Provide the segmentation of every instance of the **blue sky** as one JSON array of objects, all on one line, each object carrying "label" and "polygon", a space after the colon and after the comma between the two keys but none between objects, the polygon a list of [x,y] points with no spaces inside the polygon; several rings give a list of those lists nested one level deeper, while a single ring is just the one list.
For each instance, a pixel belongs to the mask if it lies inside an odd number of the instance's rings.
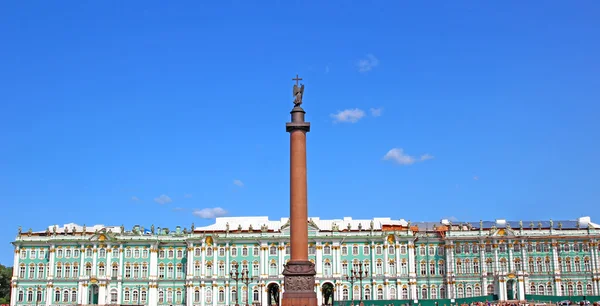
[{"label": "blue sky", "polygon": [[481,1],[424,2],[394,1],[230,1],[200,2],[114,1],[4,2],[0,3],[0,114],[0,203],[4,215],[0,240],[0,263],[12,264],[12,242],[19,226],[41,230],[52,224],[74,223],[172,227],[209,224],[216,213],[231,216],[267,215],[275,219],[288,216],[289,136],[284,130],[292,105],[292,79],[298,72],[305,85],[304,107],[313,130],[308,134],[309,215],[324,218],[359,218],[386,217],[433,221],[448,216],[463,220],[496,219],[573,219],[584,215],[600,222],[600,161],[600,89],[600,20],[600,5],[594,1],[563,2]]}]

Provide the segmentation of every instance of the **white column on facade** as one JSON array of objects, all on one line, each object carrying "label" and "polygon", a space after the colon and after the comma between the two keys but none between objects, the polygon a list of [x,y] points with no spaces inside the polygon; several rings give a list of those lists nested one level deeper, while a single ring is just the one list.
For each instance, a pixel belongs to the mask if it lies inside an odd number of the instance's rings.
[{"label": "white column on facade", "polygon": [[96,276],[97,274],[98,253],[98,249],[97,245],[94,245],[93,248],[92,268],[92,272],[91,274],[92,276]]},{"label": "white column on facade", "polygon": [[[187,246],[187,257],[186,270],[187,278],[190,279],[193,277],[193,272],[194,272],[193,268],[194,256],[194,248],[192,243],[188,241]],[[187,290],[190,291],[192,290]]]},{"label": "white column on facade", "polygon": [[261,288],[261,293],[262,305],[268,305],[268,289],[266,285],[267,284],[263,284],[263,286]]},{"label": "white column on facade", "polygon": [[268,257],[269,259],[269,246],[265,243],[264,242],[261,246],[261,254],[262,254],[261,258],[263,258],[262,266],[261,264],[262,273],[263,277],[266,277],[268,274],[268,270],[269,262]]},{"label": "white column on facade", "polygon": [[[383,247],[382,245],[384,258],[383,261],[383,268],[382,266],[383,271],[382,271],[385,276],[388,277],[389,275],[389,269],[388,250],[388,245],[386,241],[384,239]],[[386,284],[385,291],[387,292],[387,285]],[[386,295],[387,297],[387,293],[384,293],[386,294],[385,297]]]},{"label": "white column on facade", "polygon": [[263,249],[264,249],[263,245],[259,244],[258,246],[254,246],[259,248],[259,274],[261,277],[265,277],[266,276],[264,272],[265,261],[267,261],[267,259],[264,255],[264,253]]},{"label": "white column on facade", "polygon": [[[371,244],[369,245],[371,258],[370,261],[371,262],[370,266],[371,272],[370,270],[371,276],[376,275],[376,267],[375,250],[375,246],[374,241],[371,241]],[[375,288],[372,288],[371,291],[373,294],[373,289]]]},{"label": "white column on facade", "polygon": [[[395,259],[396,273],[396,277],[399,278],[401,274],[401,266],[400,251],[400,247],[398,243],[397,243],[394,245],[395,249],[395,255],[396,261]],[[400,292],[397,288],[397,294],[399,297]]]},{"label": "white column on facade", "polygon": [[229,275],[230,271],[231,273],[230,267],[231,269],[230,256],[230,247],[228,242],[227,241],[225,248],[225,276]]},{"label": "white column on facade", "polygon": [[84,296],[83,293],[87,287],[85,287],[83,282],[79,282],[78,285],[77,289],[79,294],[78,295],[78,304],[87,304],[87,302],[88,301],[84,300]]},{"label": "white column on facade", "polygon": [[[47,286],[45,291],[46,295],[45,293],[46,303],[45,301],[46,306],[49,306],[53,304],[53,296],[54,298],[53,292],[53,288],[49,286]],[[84,289],[82,293],[85,292],[87,292],[87,287],[84,287]],[[82,294],[85,298],[87,296],[83,294]],[[11,300],[12,302],[12,299]]]},{"label": "white column on facade", "polygon": [[49,262],[47,272],[49,280],[54,278],[55,268],[55,246],[54,244],[50,246],[49,255]]},{"label": "white column on facade", "polygon": [[[15,247],[13,262],[13,277],[18,277],[19,269],[20,251],[20,247],[18,246]],[[14,299],[16,302],[16,298],[11,298],[11,303]]]},{"label": "white column on facade", "polygon": [[281,241],[278,247],[278,268],[277,266],[278,275],[281,277],[283,277],[282,273],[283,271],[283,266],[285,263],[285,244],[282,242]]},{"label": "white column on facade", "polygon": [[498,246],[497,242],[494,242],[493,246],[492,244],[493,249],[494,259],[493,263],[494,273],[498,273],[499,269],[499,261]]},{"label": "white column on facade", "polygon": [[[321,277],[323,272],[323,268],[322,249],[322,244],[319,242],[317,242],[315,246],[316,252],[316,262],[315,260],[316,275],[317,277]],[[320,303],[317,305],[321,305]]]},{"label": "white column on facade", "polygon": [[[213,249],[213,255],[212,260],[213,258],[212,278],[217,278],[218,268],[218,247],[214,246]],[[224,271],[227,271],[227,264],[225,268],[226,270]],[[215,294],[215,290],[213,290],[213,295]],[[214,300],[213,303],[216,303]]]},{"label": "white column on facade", "polygon": [[[211,305],[217,304],[219,302],[217,301],[218,295],[218,288],[216,284],[214,282],[212,285],[212,303]],[[227,296],[226,294],[226,300],[230,295],[229,293]],[[224,291],[227,292],[227,289]]]},{"label": "white column on facade", "polygon": [[318,281],[316,284],[317,286],[315,287],[316,291],[317,299],[317,305],[323,305],[323,295],[321,291],[322,288],[320,287]]},{"label": "white column on facade", "polygon": [[[149,286],[148,292],[148,305],[157,305],[157,301],[158,295],[156,288],[154,288],[154,294],[149,294],[151,293],[154,286]],[[122,296],[123,285],[121,281],[117,281],[117,301],[120,303]]]},{"label": "white column on facade", "polygon": [[508,262],[507,267],[508,271],[512,271],[516,269],[515,268],[513,258],[513,247],[511,243],[507,243],[508,251]]},{"label": "white column on facade", "polygon": [[107,304],[106,301],[106,294],[107,296],[106,287],[106,283],[102,283],[97,287],[99,288],[98,295],[98,303],[99,305],[103,305]]},{"label": "white column on facade", "polygon": [[[79,277],[81,277],[85,276],[85,249],[84,245],[81,245],[80,248],[80,260],[79,273]],[[82,300],[82,304],[86,304],[87,302]]]},{"label": "white column on facade", "polygon": [[186,304],[187,306],[191,306],[194,305],[194,289],[191,283],[191,282],[187,284],[186,285]]},{"label": "white column on facade", "polygon": [[85,284],[83,290],[82,294],[83,296],[82,300],[86,303],[84,304],[89,304],[89,294],[90,288],[88,284]]},{"label": "white column on facade", "polygon": [[[207,261],[206,256],[206,248],[204,245],[204,243],[202,243],[200,247],[201,247],[201,266],[200,277],[203,278],[205,277],[205,269]],[[202,300],[204,303],[205,298],[204,293],[202,293]],[[204,287],[202,287],[202,292],[204,292]]]},{"label": "white column on facade", "polygon": [[[159,250],[158,248],[158,244],[152,244],[150,247],[149,277],[150,283],[154,283],[149,286],[148,295],[148,305],[157,305],[158,301],[158,289],[155,283],[158,279],[158,254]],[[123,252],[120,252],[119,261],[119,271],[123,271],[122,269],[123,261]],[[122,282],[118,282],[119,301],[122,290]],[[122,244],[119,248],[122,249]],[[118,274],[121,275],[121,273]]]},{"label": "white column on facade", "polygon": [[505,301],[507,298],[507,290],[506,281],[503,279],[501,279],[498,283],[498,297],[500,301]]},{"label": "white column on facade", "polygon": [[525,300],[525,284],[524,279],[520,278],[518,280],[518,285],[517,283],[518,289],[518,295],[519,293],[518,299],[521,300]]},{"label": "white column on facade", "polygon": [[[11,306],[15,306],[17,301],[17,293],[18,295],[17,286],[14,284],[12,283],[10,284],[11,288],[11,295],[10,304]],[[17,268],[12,269],[15,270],[17,270]],[[37,297],[38,296],[34,297],[37,298]]]},{"label": "white column on facade", "polygon": [[[204,282],[202,282],[200,286],[200,306],[205,306],[206,299],[205,286]],[[204,266],[204,260],[202,263],[202,266]],[[204,251],[202,251],[202,255],[204,255]],[[156,305],[154,304],[149,304],[152,305]]]}]

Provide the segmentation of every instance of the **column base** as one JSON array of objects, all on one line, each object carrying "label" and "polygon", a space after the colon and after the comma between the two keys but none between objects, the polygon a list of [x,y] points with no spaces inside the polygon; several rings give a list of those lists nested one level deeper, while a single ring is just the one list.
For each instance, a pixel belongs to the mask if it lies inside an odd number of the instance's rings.
[{"label": "column base", "polygon": [[317,306],[318,302],[315,290],[315,279],[316,271],[313,263],[309,261],[290,261],[285,266],[283,273],[285,290],[282,296],[282,306]]}]

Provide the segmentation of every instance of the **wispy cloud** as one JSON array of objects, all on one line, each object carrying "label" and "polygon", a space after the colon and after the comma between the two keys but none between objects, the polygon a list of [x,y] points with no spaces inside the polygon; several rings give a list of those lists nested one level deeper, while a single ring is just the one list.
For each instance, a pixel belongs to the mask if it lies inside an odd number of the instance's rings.
[{"label": "wispy cloud", "polygon": [[164,204],[171,203],[172,201],[172,199],[168,196],[164,194],[154,199],[154,201],[160,204]]},{"label": "wispy cloud", "polygon": [[173,208],[172,211],[175,212],[180,212],[185,210],[185,208],[179,207],[175,207],[177,208]]},{"label": "wispy cloud", "polygon": [[244,183],[240,180],[239,179],[235,179],[234,181],[233,179],[233,184],[239,187],[244,187]]},{"label": "wispy cloud", "polygon": [[385,160],[394,162],[400,165],[411,165],[418,161],[425,161],[434,158],[431,154],[425,154],[418,158],[406,154],[402,148],[393,148],[386,153],[383,158]]},{"label": "wispy cloud", "polygon": [[360,59],[357,63],[358,70],[362,73],[367,72],[371,70],[379,65],[379,60],[372,54],[367,54],[365,59]]},{"label": "wispy cloud", "polygon": [[211,208],[197,209],[193,211],[193,215],[203,219],[211,219],[227,215],[228,212],[224,209],[220,207],[213,207],[215,208]]},{"label": "wispy cloud", "polygon": [[192,195],[190,194],[184,194],[184,198],[192,198]]},{"label": "wispy cloud", "polygon": [[479,176],[474,176],[473,179],[474,180],[478,181],[480,179]]},{"label": "wispy cloud", "polygon": [[135,201],[136,202],[141,200],[137,197],[135,196],[134,196],[132,196],[131,199],[131,201]]},{"label": "wispy cloud", "polygon": [[339,113],[331,114],[332,119],[333,118],[334,118],[334,122],[344,122],[355,123],[365,116],[365,112],[358,108],[354,108],[356,109],[348,109],[337,112]]},{"label": "wispy cloud", "polygon": [[429,154],[424,154],[420,157],[420,161],[425,161],[431,159],[432,159],[435,157]]},{"label": "wispy cloud", "polygon": [[370,110],[371,116],[376,117],[378,117],[382,115],[383,109],[384,108],[370,108]]},{"label": "wispy cloud", "polygon": [[327,65],[325,67],[325,74],[328,74],[330,71],[330,67],[331,66]]}]

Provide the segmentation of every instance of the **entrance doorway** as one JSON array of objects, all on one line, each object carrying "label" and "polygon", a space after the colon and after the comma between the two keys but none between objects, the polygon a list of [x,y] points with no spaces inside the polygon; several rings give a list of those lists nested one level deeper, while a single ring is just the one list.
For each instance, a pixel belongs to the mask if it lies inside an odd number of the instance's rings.
[{"label": "entrance doorway", "polygon": [[516,283],[514,279],[509,279],[506,283],[507,296],[507,300],[515,300],[516,298]]},{"label": "entrance doorway", "polygon": [[99,291],[99,287],[97,284],[93,284],[89,286],[88,293],[88,303],[90,304],[97,305],[98,303]]},{"label": "entrance doorway", "polygon": [[322,300],[323,305],[333,305],[334,299],[334,287],[332,283],[328,282],[322,285]]},{"label": "entrance doorway", "polygon": [[267,286],[268,297],[268,305],[271,306],[278,306],[280,305],[279,300],[280,302],[279,295],[279,285],[276,283],[272,283]]}]

